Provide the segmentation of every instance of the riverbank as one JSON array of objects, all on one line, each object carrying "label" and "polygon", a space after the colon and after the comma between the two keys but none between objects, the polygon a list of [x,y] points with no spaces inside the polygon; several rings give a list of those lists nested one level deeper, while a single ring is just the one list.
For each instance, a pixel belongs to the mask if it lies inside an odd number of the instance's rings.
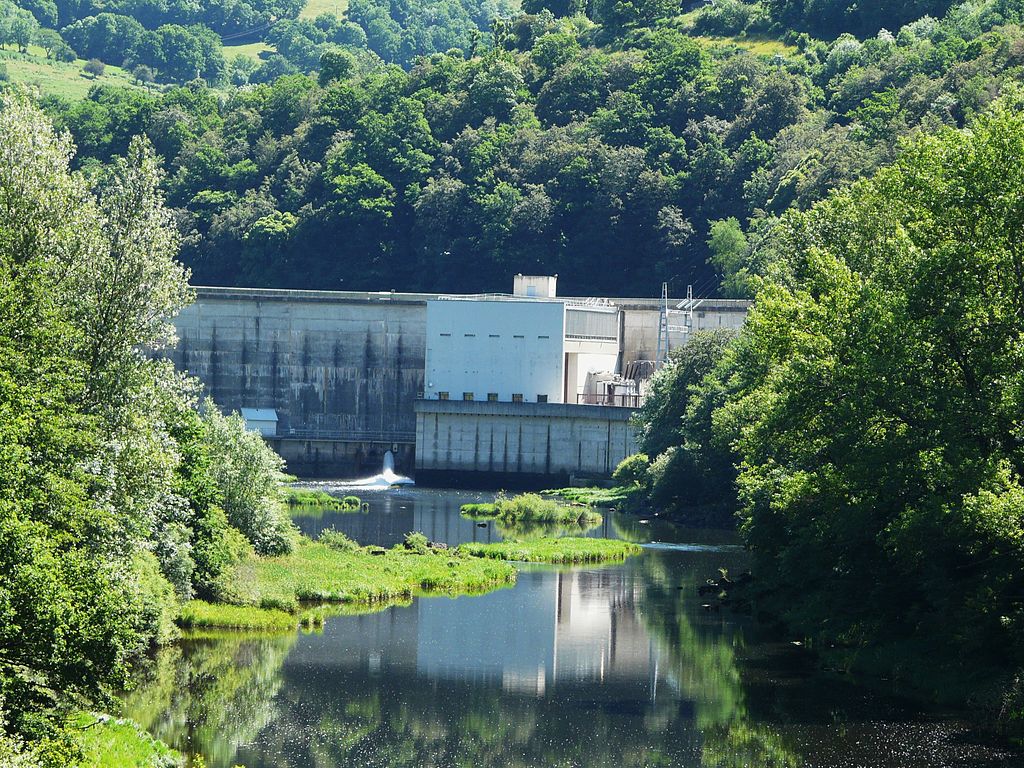
[{"label": "riverbank", "polygon": [[98,713],[83,712],[72,717],[67,730],[83,755],[82,768],[182,768],[186,763],[183,755],[148,733],[132,720]]}]

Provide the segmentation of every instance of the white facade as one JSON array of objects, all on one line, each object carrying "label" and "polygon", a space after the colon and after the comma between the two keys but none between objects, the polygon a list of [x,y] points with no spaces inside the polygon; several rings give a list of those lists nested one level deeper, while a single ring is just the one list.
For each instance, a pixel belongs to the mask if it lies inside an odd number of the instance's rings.
[{"label": "white facade", "polygon": [[528,300],[442,300],[427,301],[424,398],[434,400],[486,400],[561,403],[564,397],[564,342],[565,308],[563,302]]},{"label": "white facade", "polygon": [[514,278],[513,295],[532,298],[552,298],[556,297],[557,276],[542,276],[517,274]]}]

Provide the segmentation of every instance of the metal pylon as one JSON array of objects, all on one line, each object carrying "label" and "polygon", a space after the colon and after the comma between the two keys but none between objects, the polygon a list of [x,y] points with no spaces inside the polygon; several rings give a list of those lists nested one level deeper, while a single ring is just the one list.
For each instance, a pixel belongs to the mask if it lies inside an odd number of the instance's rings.
[{"label": "metal pylon", "polygon": [[659,320],[658,339],[656,361],[656,368],[660,368],[667,362],[669,350],[669,331],[668,308],[668,286],[667,282],[663,282],[662,289],[661,306]]}]

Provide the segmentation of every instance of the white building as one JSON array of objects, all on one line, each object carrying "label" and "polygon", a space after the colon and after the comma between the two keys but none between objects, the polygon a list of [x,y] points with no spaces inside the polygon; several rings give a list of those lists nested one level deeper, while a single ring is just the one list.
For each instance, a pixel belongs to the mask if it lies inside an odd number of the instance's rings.
[{"label": "white building", "polygon": [[454,298],[427,301],[424,395],[426,399],[564,403],[564,339],[565,307],[561,301],[523,299]]},{"label": "white building", "polygon": [[554,298],[555,277],[516,275],[513,296],[460,296],[427,301],[424,395],[425,399],[517,402],[578,403],[589,373],[616,372],[621,342],[620,313],[616,307]]}]

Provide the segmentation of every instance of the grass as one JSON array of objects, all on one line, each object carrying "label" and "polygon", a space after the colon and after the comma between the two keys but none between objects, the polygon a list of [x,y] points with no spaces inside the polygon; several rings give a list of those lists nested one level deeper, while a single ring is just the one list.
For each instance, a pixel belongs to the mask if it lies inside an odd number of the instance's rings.
[{"label": "grass", "polygon": [[406,600],[417,594],[475,594],[513,583],[516,577],[516,570],[508,563],[484,563],[455,551],[431,551],[426,554],[418,554],[401,546],[389,550],[373,547],[361,547],[347,552],[302,538],[293,552],[277,557],[259,558],[237,566],[232,581],[248,587],[247,601],[262,608],[298,612],[302,602],[363,604]]},{"label": "grass", "polygon": [[181,754],[151,736],[131,720],[83,712],[74,717],[70,726],[84,755],[83,768],[176,768],[185,764]]},{"label": "grass", "polygon": [[181,626],[188,629],[199,629],[216,627],[221,628],[257,630],[294,630],[300,622],[296,615],[277,609],[267,609],[250,606],[241,606],[218,603],[213,604],[197,600],[193,600],[184,605],[178,621]]},{"label": "grass", "polygon": [[321,14],[326,13],[330,13],[342,18],[348,6],[348,0],[307,0],[306,4],[299,14],[299,18],[306,19],[312,19]]},{"label": "grass", "polygon": [[290,507],[336,511],[357,511],[361,508],[362,502],[360,498],[350,495],[339,498],[321,490],[316,490],[288,487],[284,489],[283,496],[285,503]]},{"label": "grass", "polygon": [[527,493],[509,498],[499,494],[494,503],[472,504],[463,505],[460,511],[464,516],[474,519],[496,519],[505,526],[512,526],[518,523],[527,522],[550,523],[561,525],[593,526],[602,523],[602,518],[600,514],[586,507],[568,506],[532,493]]},{"label": "grass", "polygon": [[621,562],[630,556],[640,554],[642,548],[635,544],[619,540],[592,538],[559,538],[528,541],[505,541],[491,544],[467,543],[460,545],[459,550],[475,557],[520,562],[560,564]]},{"label": "grass", "polygon": [[233,58],[239,55],[244,55],[260,61],[262,53],[274,53],[276,49],[271,45],[263,41],[257,42],[234,45],[227,45],[223,46],[223,53],[225,60],[230,62]]},{"label": "grass", "polygon": [[141,89],[129,72],[108,64],[103,75],[93,78],[82,71],[85,61],[80,59],[69,63],[47,60],[41,48],[30,46],[28,55],[11,50],[0,50],[0,61],[6,65],[10,82],[35,86],[44,94],[58,96],[72,100],[84,99],[93,85],[108,85]]},{"label": "grass", "polygon": [[709,36],[693,36],[694,40],[708,48],[723,47],[735,47],[743,49],[760,56],[772,56],[779,55],[787,57],[797,54],[799,49],[774,38],[753,35],[751,36],[731,36],[727,37]]}]

